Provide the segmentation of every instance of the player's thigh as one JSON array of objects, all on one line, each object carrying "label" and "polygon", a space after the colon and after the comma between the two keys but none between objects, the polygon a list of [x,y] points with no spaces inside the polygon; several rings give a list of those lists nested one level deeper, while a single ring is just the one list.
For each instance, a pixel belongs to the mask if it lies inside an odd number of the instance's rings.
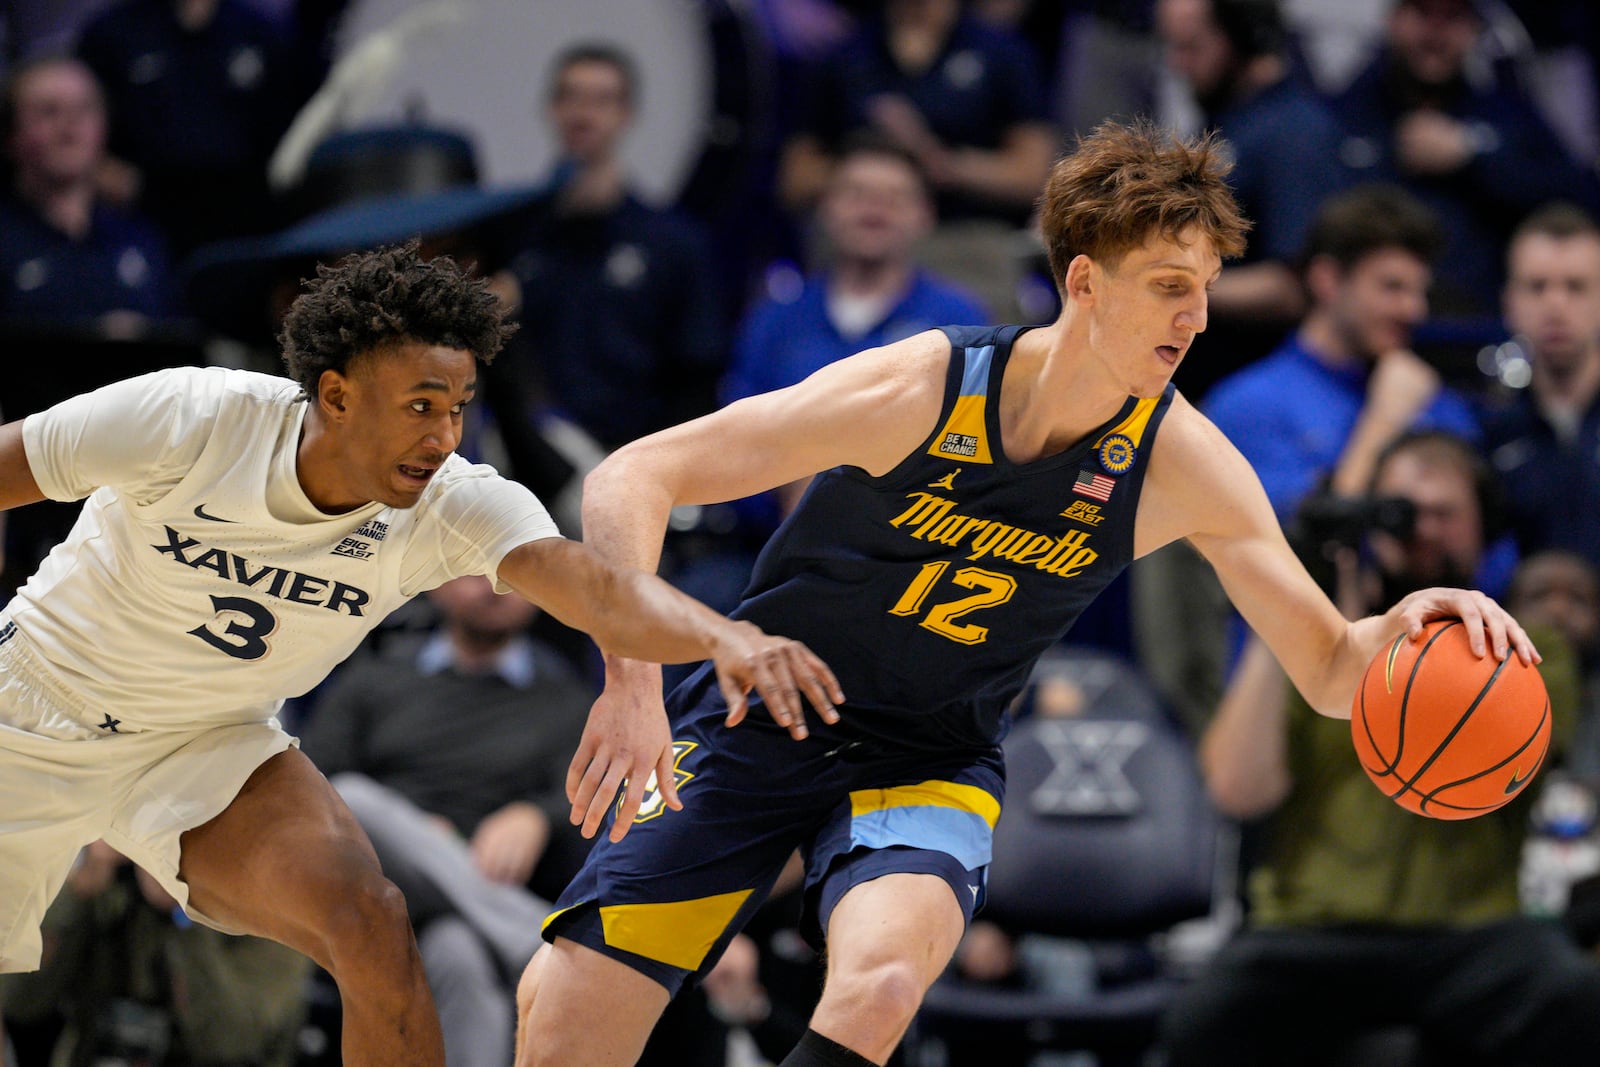
[{"label": "player's thigh", "polygon": [[714,713],[687,717],[674,726],[675,772],[682,810],[667,808],[655,787],[649,790],[625,837],[611,842],[608,831],[617,813],[613,805],[582,868],[564,889],[544,930],[546,941],[567,938],[635,969],[674,994],[691,974],[706,973],[765,898],[790,855],[803,843],[807,830],[847,798],[841,786],[831,781],[821,747],[801,748],[779,729],[725,729],[720,705]]},{"label": "player's thigh", "polygon": [[181,840],[181,877],[189,889],[189,906],[202,918],[222,928],[269,937],[300,948],[309,936],[320,937],[322,924],[346,901],[387,885],[371,845],[346,805],[305,755],[292,747],[277,754],[258,766],[225,809],[209,821],[183,833]]},{"label": "player's thigh", "polygon": [[910,965],[924,991],[945,968],[965,931],[968,917],[947,880],[937,874],[898,872],[855,884],[842,895],[830,914],[827,927],[827,947],[829,982],[846,975],[869,974],[889,964]]},{"label": "player's thigh", "polygon": [[656,980],[625,963],[563,936],[540,949],[519,992],[519,1002],[529,1009],[524,1019],[524,1062],[616,1063],[633,1062],[644,1048],[651,1031],[669,1001],[669,991]]}]

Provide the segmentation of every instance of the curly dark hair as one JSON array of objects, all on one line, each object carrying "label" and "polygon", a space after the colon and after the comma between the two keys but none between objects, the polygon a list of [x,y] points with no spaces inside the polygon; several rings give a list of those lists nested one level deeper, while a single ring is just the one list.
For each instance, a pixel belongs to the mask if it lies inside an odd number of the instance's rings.
[{"label": "curly dark hair", "polygon": [[406,243],[349,255],[332,266],[320,265],[286,315],[279,336],[287,372],[312,397],[325,370],[344,372],[352,358],[405,340],[470,351],[487,364],[517,327],[504,319],[504,310],[483,279],[472,277],[447,255],[424,261],[417,239]]}]

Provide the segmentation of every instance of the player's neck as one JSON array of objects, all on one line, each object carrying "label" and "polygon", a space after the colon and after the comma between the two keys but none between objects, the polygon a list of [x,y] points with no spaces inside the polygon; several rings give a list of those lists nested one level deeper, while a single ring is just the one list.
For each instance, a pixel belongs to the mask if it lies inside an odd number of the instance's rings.
[{"label": "player's neck", "polygon": [[371,502],[352,492],[342,474],[348,467],[338,454],[333,438],[318,413],[313,399],[302,426],[301,437],[296,453],[295,474],[303,493],[316,509],[326,515],[336,515],[362,507]]},{"label": "player's neck", "polygon": [[1112,417],[1127,400],[1128,394],[1106,371],[1103,365],[1083,355],[1088,351],[1085,339],[1076,336],[1071,328],[1060,322],[1026,332],[1017,339],[1005,371],[999,406],[1002,439],[1007,456],[1014,462],[1025,463],[1057,454],[1071,447]]}]

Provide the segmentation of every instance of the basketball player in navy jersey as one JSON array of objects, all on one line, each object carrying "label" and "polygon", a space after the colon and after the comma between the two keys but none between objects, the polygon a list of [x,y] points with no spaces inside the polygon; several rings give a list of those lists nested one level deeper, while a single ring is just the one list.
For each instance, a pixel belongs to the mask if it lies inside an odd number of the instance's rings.
[{"label": "basketball player in navy jersey", "polygon": [[[518,1067],[632,1064],[671,992],[712,965],[796,847],[803,851],[811,933],[826,938],[828,978],[809,1030],[783,1067],[884,1064],[982,901],[991,835],[1004,792],[999,741],[1006,709],[1040,654],[1061,637],[1085,605],[1134,558],[1185,537],[1214,565],[1233,600],[1319,712],[1345,718],[1361,672],[1382,643],[1435,617],[1461,616],[1477,653],[1538,659],[1522,628],[1490,598],[1473,591],[1432,589],[1412,594],[1385,615],[1347,622],[1298,563],[1250,466],[1169,382],[1207,317],[1207,290],[1247,228],[1225,183],[1226,168],[1213,141],[1177,142],[1149,127],[1105,125],[1056,165],[1042,201],[1043,230],[1064,310],[1045,327],[945,328],[838,361],[791,388],[753,397],[621,449],[587,478],[584,506],[588,542],[609,559],[653,570],[671,507],[736,498],[816,474],[801,503],[765,548],[737,616],[801,637],[833,667],[848,698],[837,724],[817,716],[782,727],[756,718],[728,731],[713,676],[701,670],[671,694],[663,716],[658,669],[615,658],[568,779],[574,815],[590,834],[611,823],[545,926],[547,941],[521,982]],[[631,821],[617,818],[607,761],[589,762],[601,739],[672,752],[673,776],[659,780]]]}]

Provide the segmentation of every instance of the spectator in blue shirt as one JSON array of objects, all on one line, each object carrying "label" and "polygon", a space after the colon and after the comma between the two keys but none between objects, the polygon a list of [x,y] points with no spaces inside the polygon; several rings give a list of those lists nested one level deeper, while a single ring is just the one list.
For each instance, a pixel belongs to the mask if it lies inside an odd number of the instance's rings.
[{"label": "spectator in blue shirt", "polygon": [[0,199],[0,318],[34,328],[67,326],[129,333],[141,320],[165,318],[175,312],[175,294],[169,271],[166,247],[158,231],[143,219],[104,203],[96,194],[96,174],[105,152],[106,120],[102,94],[89,68],[71,58],[51,57],[25,63],[13,72],[5,88],[3,130],[10,182]]},{"label": "spectator in blue shirt", "polygon": [[1485,317],[1496,312],[1503,270],[1502,253],[1513,227],[1537,206],[1553,199],[1570,199],[1589,208],[1600,202],[1600,189],[1592,172],[1576,165],[1526,94],[1513,82],[1491,76],[1470,80],[1467,61],[1482,31],[1482,17],[1474,0],[1395,0],[1387,20],[1385,47],[1333,104],[1347,133],[1340,147],[1341,158],[1365,180],[1398,182],[1431,206],[1444,224],[1447,241],[1439,266],[1436,311],[1452,316]]},{"label": "spectator in blue shirt", "polygon": [[[975,297],[916,264],[913,251],[935,223],[934,200],[917,158],[891,141],[863,131],[847,141],[815,213],[827,252],[827,266],[803,278],[787,263],[768,270],[767,295],[749,310],[737,334],[732,365],[719,390],[722,404],[795,384],[823,366],[865,349],[882,346],[945,323],[980,324],[991,320]],[[746,584],[755,554],[809,482],[798,482],[779,490],[735,502],[704,516],[693,550],[670,553],[669,579],[707,603],[732,608]],[[668,668],[668,678],[680,675],[678,668]]]},{"label": "spectator in blue shirt", "polygon": [[915,157],[887,140],[865,135],[852,140],[841,154],[816,213],[828,250],[829,266],[800,281],[790,273],[773,272],[767,296],[750,310],[738,335],[733,364],[720,392],[724,403],[797,383],[821,367],[864,349],[879,347],[946,323],[981,324],[989,320],[974,297],[915,264],[914,249],[935,223],[934,207],[925,176]]},{"label": "spectator in blue shirt", "polygon": [[784,199],[794,208],[806,208],[822,195],[829,166],[851,132],[872,127],[914,152],[928,171],[938,194],[941,220],[994,215],[1019,223],[1027,218],[1043,185],[1056,145],[1036,56],[1021,37],[962,13],[960,0],[887,0],[881,17],[869,19],[817,70],[810,110],[785,150],[782,173]]},{"label": "spectator in blue shirt", "polygon": [[1394,437],[1408,428],[1445,429],[1477,443],[1483,436],[1467,400],[1442,386],[1438,374],[1410,350],[1412,332],[1427,317],[1434,258],[1444,238],[1436,216],[1412,196],[1393,186],[1360,186],[1331,199],[1318,214],[1304,251],[1302,275],[1310,306],[1298,329],[1272,355],[1216,384],[1203,408],[1254,466],[1281,521],[1288,523],[1301,501],[1328,478],[1334,491],[1355,497],[1364,491],[1377,453]]}]

